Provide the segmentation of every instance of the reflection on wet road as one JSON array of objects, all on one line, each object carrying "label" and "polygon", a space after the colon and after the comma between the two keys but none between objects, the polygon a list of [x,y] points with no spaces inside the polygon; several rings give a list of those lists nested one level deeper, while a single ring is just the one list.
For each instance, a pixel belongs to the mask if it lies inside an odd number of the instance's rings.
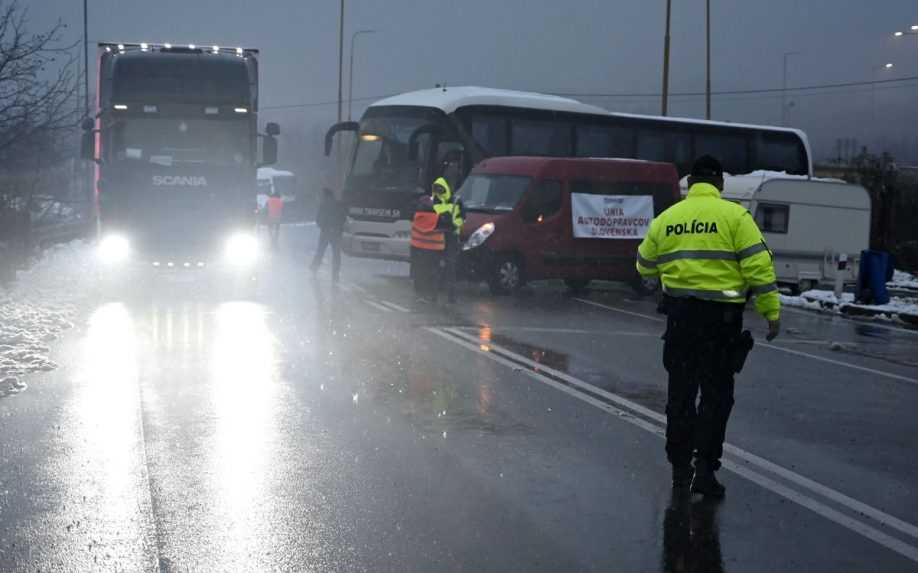
[{"label": "reflection on wet road", "polygon": [[[727,498],[721,504],[672,494],[661,441],[666,377],[659,364],[660,328],[652,304],[612,290],[594,291],[582,303],[554,286],[534,288],[518,298],[493,298],[467,285],[458,306],[415,305],[399,265],[350,260],[340,288],[323,275],[310,277],[290,255],[269,260],[255,298],[217,295],[197,284],[140,284],[121,300],[99,301],[53,356],[63,367],[0,405],[0,570],[89,571],[782,571],[791,570],[910,571],[918,564],[918,496],[913,487],[918,469],[912,450],[918,424],[912,412],[917,387],[848,367],[845,363],[916,378],[915,336],[868,325],[790,317],[782,346],[840,361],[832,364],[764,348],[756,349],[738,383],[736,413],[728,433]],[[286,246],[289,252],[309,252],[305,246]]]}]

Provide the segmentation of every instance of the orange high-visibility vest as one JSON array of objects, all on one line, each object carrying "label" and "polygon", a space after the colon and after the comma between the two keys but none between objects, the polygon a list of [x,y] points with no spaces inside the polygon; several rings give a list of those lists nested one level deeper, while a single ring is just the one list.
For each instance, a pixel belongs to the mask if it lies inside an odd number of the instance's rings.
[{"label": "orange high-visibility vest", "polygon": [[274,196],[268,198],[267,205],[268,219],[276,221],[281,220],[283,208],[283,201],[281,197],[272,197]]},{"label": "orange high-visibility vest", "polygon": [[420,211],[415,213],[412,224],[411,233],[411,246],[416,248],[425,250],[442,251],[446,249],[446,240],[444,232],[436,230],[437,224],[439,217],[437,213]]}]

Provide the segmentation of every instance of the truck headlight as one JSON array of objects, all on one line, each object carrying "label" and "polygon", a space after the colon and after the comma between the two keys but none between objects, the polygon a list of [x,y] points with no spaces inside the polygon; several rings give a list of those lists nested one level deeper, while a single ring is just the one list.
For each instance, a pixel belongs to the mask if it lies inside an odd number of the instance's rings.
[{"label": "truck headlight", "polygon": [[493,233],[495,229],[495,224],[492,222],[488,222],[481,226],[469,236],[463,247],[464,252],[478,247],[484,243]]},{"label": "truck headlight", "polygon": [[236,233],[229,238],[226,244],[225,255],[227,262],[235,266],[243,267],[251,265],[255,263],[259,254],[259,244],[257,238],[249,233]]},{"label": "truck headlight", "polygon": [[103,237],[98,246],[98,255],[102,262],[109,264],[115,264],[123,262],[130,256],[130,243],[126,237],[114,234]]}]

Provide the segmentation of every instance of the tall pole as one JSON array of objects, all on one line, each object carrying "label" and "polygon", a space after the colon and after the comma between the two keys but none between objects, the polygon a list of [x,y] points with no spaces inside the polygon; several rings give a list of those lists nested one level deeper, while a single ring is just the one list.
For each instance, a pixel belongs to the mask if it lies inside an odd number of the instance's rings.
[{"label": "tall pole", "polygon": [[785,52],[783,56],[782,79],[782,95],[781,99],[782,111],[782,125],[787,126],[789,122],[789,110],[787,98],[788,61],[791,56],[799,54],[800,52],[793,51],[791,52]]},{"label": "tall pole", "polygon": [[711,14],[710,7],[710,0],[706,0],[706,93],[706,113],[705,118],[709,121],[711,118],[711,23],[710,18]]},{"label": "tall pole", "polygon": [[[342,120],[343,90],[343,48],[344,16],[345,0],[340,0],[339,23],[338,78],[337,120],[340,124]],[[336,192],[340,195],[343,185],[343,163],[340,142],[340,138],[336,138],[335,150],[336,162],[336,178],[337,188]]]},{"label": "tall pole", "polygon": [[353,85],[354,71],[354,63],[355,41],[358,35],[363,34],[371,34],[376,32],[376,30],[368,29],[355,31],[352,35],[350,50],[349,74],[348,91],[348,95],[347,118],[349,122],[352,118]]},{"label": "tall pole", "polygon": [[84,109],[84,116],[88,118],[90,113],[89,98],[89,83],[88,64],[89,60],[88,33],[88,0],[83,0],[83,37],[84,59],[83,65]]},{"label": "tall pole", "polygon": [[337,120],[339,123],[342,119],[343,85],[343,44],[344,22],[344,8],[345,2],[344,0],[340,0],[339,25],[339,48],[338,53],[339,57],[338,76],[338,88],[337,111]]},{"label": "tall pole", "polygon": [[671,16],[671,0],[666,0],[666,19],[664,45],[663,72],[662,89],[662,104],[661,115],[666,116],[668,109],[669,81],[670,36]]}]

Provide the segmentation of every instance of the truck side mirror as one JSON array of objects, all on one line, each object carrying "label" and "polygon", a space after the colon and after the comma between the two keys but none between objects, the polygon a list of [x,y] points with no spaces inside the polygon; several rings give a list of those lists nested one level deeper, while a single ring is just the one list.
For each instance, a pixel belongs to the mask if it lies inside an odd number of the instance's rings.
[{"label": "truck side mirror", "polygon": [[359,130],[359,123],[352,121],[343,122],[337,123],[330,127],[325,136],[325,156],[330,156],[334,137],[337,133],[345,131],[356,132]]},{"label": "truck side mirror", "polygon": [[277,161],[278,147],[277,140],[271,135],[267,135],[262,138],[261,155],[261,159],[259,162],[259,166],[274,165]]},{"label": "truck side mirror", "polygon": [[266,133],[273,137],[280,135],[280,129],[279,124],[274,122],[270,122],[266,124]]}]

